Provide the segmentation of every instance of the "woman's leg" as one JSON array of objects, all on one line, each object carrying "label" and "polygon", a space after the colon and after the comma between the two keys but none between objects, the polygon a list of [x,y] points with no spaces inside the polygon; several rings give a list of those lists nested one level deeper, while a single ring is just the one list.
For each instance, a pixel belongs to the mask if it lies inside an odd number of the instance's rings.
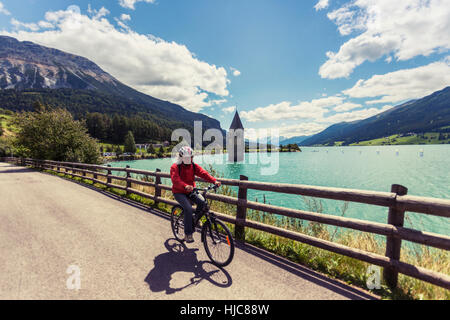
[{"label": "woman's leg", "polygon": [[205,201],[204,201],[202,196],[201,199],[198,195],[194,194],[193,195],[191,198],[192,201],[197,205],[196,214],[199,213],[201,213],[203,210],[204,205],[205,207]]},{"label": "woman's leg", "polygon": [[174,196],[178,203],[182,206],[184,213],[184,223],[185,235],[190,235],[194,232],[193,231],[192,225],[193,227],[192,215],[193,209],[192,211],[192,206],[186,194],[179,193],[175,193]]}]

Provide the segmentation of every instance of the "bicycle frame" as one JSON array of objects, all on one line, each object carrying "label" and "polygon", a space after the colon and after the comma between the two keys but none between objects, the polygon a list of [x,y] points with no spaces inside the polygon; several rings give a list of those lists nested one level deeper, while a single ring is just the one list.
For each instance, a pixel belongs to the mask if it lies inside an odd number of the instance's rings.
[{"label": "bicycle frame", "polygon": [[[214,186],[213,187],[201,188],[194,188],[194,189],[189,196],[190,197],[193,193],[197,193],[197,194],[201,191],[202,191],[201,195],[205,200],[205,206],[202,210],[201,214],[199,216],[195,215],[195,219],[193,222],[193,229],[195,230],[198,226],[200,220],[204,217],[206,218],[206,223],[210,224],[210,225],[215,223],[215,215],[210,210],[210,205],[206,196],[207,191],[214,189],[214,190],[218,187]],[[201,241],[203,242],[203,237],[201,237]],[[210,227],[210,233],[212,229]]]}]

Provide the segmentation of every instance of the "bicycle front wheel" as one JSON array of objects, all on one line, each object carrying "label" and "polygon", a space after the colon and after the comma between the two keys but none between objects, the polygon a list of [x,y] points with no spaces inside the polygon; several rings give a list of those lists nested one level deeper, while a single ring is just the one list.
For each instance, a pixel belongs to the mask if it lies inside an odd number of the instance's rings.
[{"label": "bicycle front wheel", "polygon": [[204,225],[202,231],[202,239],[206,253],[211,260],[216,266],[223,267],[231,263],[234,255],[234,242],[231,233],[226,225],[222,222],[218,220],[213,221],[208,221]]},{"label": "bicycle front wheel", "polygon": [[171,225],[173,233],[175,237],[178,241],[184,241],[184,212],[182,207],[177,205],[172,208],[171,215]]}]

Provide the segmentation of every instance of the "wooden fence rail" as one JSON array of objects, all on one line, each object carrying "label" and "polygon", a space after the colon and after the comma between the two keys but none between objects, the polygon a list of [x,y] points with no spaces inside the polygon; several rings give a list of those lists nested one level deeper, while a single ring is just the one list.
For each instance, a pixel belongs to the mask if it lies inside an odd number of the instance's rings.
[{"label": "wooden fence rail", "polygon": [[[287,238],[383,267],[385,282],[392,287],[397,287],[398,272],[445,288],[450,290],[450,276],[402,262],[400,258],[401,242],[405,240],[445,250],[450,250],[450,237],[443,235],[403,227],[405,211],[411,211],[450,219],[450,200],[407,195],[407,188],[399,185],[393,185],[390,192],[380,192],[363,190],[251,181],[241,174],[240,179],[217,179],[225,185],[238,187],[238,198],[210,193],[206,198],[236,206],[236,216],[231,216],[218,212],[214,213],[224,221],[235,224],[235,236],[238,241],[245,241],[245,228],[251,228]],[[113,188],[124,190],[128,194],[135,194],[152,200],[170,205],[177,205],[176,201],[162,197],[161,190],[171,190],[171,186],[162,184],[162,178],[170,178],[170,174],[162,172],[158,169],[154,171],[140,170],[136,169],[87,164],[22,158],[2,158],[6,162],[12,162],[21,165],[65,173]],[[247,208],[284,216],[386,236],[386,251],[385,256],[349,247],[289,230],[253,221],[247,219]],[[351,218],[340,217],[332,215],[282,207],[247,200],[247,189],[291,194],[362,203],[389,208],[387,224]],[[154,195],[132,188],[132,184],[154,187]],[[134,178],[131,174],[154,177],[152,181],[145,181]],[[112,183],[112,180],[125,181],[125,186]],[[106,182],[98,179],[98,176],[106,177]],[[113,172],[120,172],[124,175],[113,175]]]}]

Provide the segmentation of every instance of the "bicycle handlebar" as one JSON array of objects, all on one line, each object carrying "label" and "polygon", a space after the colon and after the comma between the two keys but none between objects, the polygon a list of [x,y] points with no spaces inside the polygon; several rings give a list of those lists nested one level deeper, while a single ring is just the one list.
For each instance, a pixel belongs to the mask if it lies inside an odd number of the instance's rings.
[{"label": "bicycle handlebar", "polygon": [[197,192],[202,191],[206,192],[213,189],[215,190],[220,186],[214,185],[213,186],[209,186],[206,188],[196,188],[198,187],[193,188],[192,192]]}]

